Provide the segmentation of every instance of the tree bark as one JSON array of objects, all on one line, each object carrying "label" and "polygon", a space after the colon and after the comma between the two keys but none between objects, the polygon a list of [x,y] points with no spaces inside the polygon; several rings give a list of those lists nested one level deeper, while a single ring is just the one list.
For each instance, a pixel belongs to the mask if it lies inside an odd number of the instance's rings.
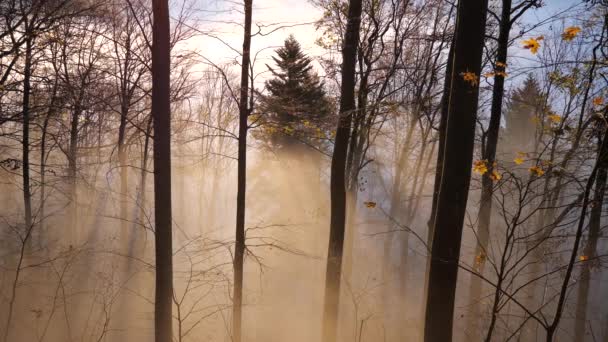
[{"label": "tree bark", "polygon": [[155,292],[155,342],[172,342],[172,306],[173,290],[172,277],[173,273],[172,252],[172,218],[171,195],[171,144],[170,137],[171,133],[170,122],[171,117],[170,108],[170,32],[169,9],[167,0],[153,0],[153,34],[152,57],[152,112],[154,131],[153,144],[155,224],[156,285]]},{"label": "tree bark", "polygon": [[[121,90],[120,121],[118,133],[118,154],[120,174],[120,193],[121,201],[120,206],[121,236],[127,236],[128,222],[128,179],[127,156],[127,147],[125,143],[127,117],[129,110],[129,98],[127,92],[127,86],[128,80],[126,76],[121,81]],[[127,73],[129,56],[127,52],[127,56],[125,60],[125,75]]]},{"label": "tree bark", "polygon": [[[461,0],[458,6],[452,77],[442,170],[442,174],[435,216],[425,322],[425,342],[448,342],[452,340],[453,317],[460,247],[471,173],[479,92],[478,84],[466,81],[463,77],[464,73],[472,73],[479,79],[486,26],[487,0],[480,2]],[[449,171],[450,177],[445,177]]]},{"label": "tree bark", "polygon": [[[453,37],[451,42],[447,60],[442,98],[441,103],[440,121],[438,129],[438,149],[434,176],[433,193],[431,207],[431,212],[427,226],[427,249],[428,256],[426,262],[424,275],[423,298],[427,297],[428,284],[431,261],[431,249],[434,231],[435,219],[442,175],[447,126],[447,122],[449,106],[449,97],[451,86],[454,55],[454,46],[455,38]],[[424,316],[426,303],[424,303],[421,316]]]},{"label": "tree bark", "polygon": [[586,331],[588,298],[590,286],[591,268],[597,256],[597,245],[601,232],[601,220],[604,198],[608,176],[608,155],[602,155],[599,163],[595,185],[593,202],[589,220],[589,235],[587,243],[583,250],[583,255],[588,259],[582,262],[580,273],[580,278],[578,286],[577,295],[576,317],[574,335],[583,339]]},{"label": "tree bark", "polygon": [[324,342],[336,342],[341,276],[341,272],[344,242],[346,210],[346,160],[353,113],[356,108],[355,103],[355,82],[356,62],[362,7],[362,0],[350,0],[349,4],[347,24],[342,51],[341,95],[339,117],[331,166],[330,177],[330,198],[331,202],[330,231],[326,270],[324,308],[323,327],[322,338]]},{"label": "tree bark", "polygon": [[[478,218],[477,241],[473,263],[475,272],[483,274],[485,263],[485,258],[478,258],[479,255],[485,255],[490,233],[494,181],[491,177],[494,167],[501,121],[505,78],[501,73],[505,71],[511,26],[511,14],[512,0],[502,0],[502,6],[496,60],[494,64],[495,75],[492,93],[491,112],[483,153],[483,158],[488,166],[488,170],[482,177],[482,185]],[[472,276],[469,291],[469,307],[472,311],[468,316],[468,328],[473,339],[477,339],[479,330],[476,324],[479,320],[481,307],[477,299],[482,293],[482,282],[480,277]]]},{"label": "tree bark", "polygon": [[32,58],[32,37],[26,28],[26,48],[25,55],[23,95],[22,113],[23,117],[22,146],[22,171],[24,208],[25,240],[22,242],[28,247],[31,243],[32,219],[32,211],[30,181],[30,170],[29,151],[30,138],[29,140],[30,108],[31,80]]},{"label": "tree bark", "polygon": [[237,204],[236,217],[235,250],[233,265],[234,269],[233,306],[233,315],[232,319],[233,329],[233,342],[241,342],[242,330],[242,300],[245,242],[246,167],[247,163],[246,158],[249,107],[248,109],[250,55],[251,37],[252,13],[252,0],[244,0],[245,21],[241,69],[241,81],[239,105],[238,165],[237,168]]}]

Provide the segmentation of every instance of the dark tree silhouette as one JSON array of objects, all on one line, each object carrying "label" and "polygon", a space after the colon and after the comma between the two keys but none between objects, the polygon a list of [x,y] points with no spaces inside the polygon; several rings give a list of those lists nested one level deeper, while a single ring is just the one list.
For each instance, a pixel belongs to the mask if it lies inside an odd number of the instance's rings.
[{"label": "dark tree silhouette", "polygon": [[330,231],[327,260],[325,287],[323,331],[323,342],[334,342],[336,338],[343,252],[345,231],[346,209],[346,160],[353,112],[356,108],[355,103],[355,87],[356,57],[359,38],[359,32],[361,20],[362,0],[349,0],[347,25],[342,50],[342,60],[341,93],[339,116],[331,167],[330,199],[331,197]]},{"label": "dark tree silhouette", "polygon": [[153,0],[152,79],[152,112],[154,131],[153,145],[154,157],[154,189],[156,280],[155,297],[155,342],[172,342],[172,303],[173,295],[172,226],[171,187],[171,144],[170,137],[171,133],[170,124],[170,28],[168,0]]},{"label": "dark tree silhouette", "polygon": [[[490,234],[490,228],[493,198],[494,181],[492,177],[493,174],[501,123],[507,62],[507,54],[510,41],[509,37],[513,23],[531,7],[541,5],[535,0],[525,0],[516,5],[514,11],[512,0],[503,0],[499,24],[496,58],[492,65],[494,70],[494,83],[492,89],[491,111],[488,127],[482,138],[482,159],[486,161],[489,170],[482,175],[482,186],[478,218],[477,241],[475,258],[481,262],[474,262],[477,272],[483,274],[486,259],[485,255]],[[482,289],[480,277],[473,277],[470,286],[470,301],[471,313],[468,318],[471,323],[478,319],[480,312],[480,306],[476,296]],[[518,128],[527,129],[531,126],[528,121],[528,126]],[[471,333],[476,334],[477,329],[472,329]],[[481,255],[485,256],[481,258],[476,258]]]},{"label": "dark tree silhouette", "polygon": [[459,255],[471,173],[479,90],[478,81],[481,69],[481,62],[486,26],[487,0],[481,3],[469,1],[460,1],[458,6],[452,75],[442,170],[443,176],[449,172],[450,177],[442,176],[434,221],[433,237],[426,309],[425,334],[425,342],[448,342],[452,340],[452,327]]},{"label": "dark tree silhouette", "polygon": [[242,333],[241,329],[242,313],[243,271],[244,266],[245,240],[246,179],[248,118],[250,111],[248,104],[250,55],[252,15],[252,0],[245,0],[244,4],[245,18],[244,34],[242,55],[240,92],[239,105],[239,121],[238,144],[237,199],[235,244],[234,262],[233,315],[232,319],[233,327],[233,342],[240,342]]}]

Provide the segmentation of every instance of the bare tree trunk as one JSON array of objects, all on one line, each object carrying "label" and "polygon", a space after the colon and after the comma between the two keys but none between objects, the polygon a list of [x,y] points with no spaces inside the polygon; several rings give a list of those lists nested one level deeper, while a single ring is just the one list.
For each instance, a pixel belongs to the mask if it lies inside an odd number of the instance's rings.
[{"label": "bare tree trunk", "polygon": [[68,178],[70,190],[70,224],[71,244],[76,244],[80,242],[79,238],[77,194],[77,172],[78,146],[79,127],[78,122],[80,118],[80,104],[77,103],[71,117],[70,130],[70,140],[68,154]]},{"label": "bare tree trunk", "polygon": [[[462,75],[472,72],[477,79],[480,75],[486,23],[487,0],[480,3],[471,1],[460,1],[458,6],[452,77],[447,125],[440,187],[435,216],[425,321],[425,342],[448,342],[452,340],[453,317],[460,247],[471,173],[479,90],[477,82],[467,82]],[[451,177],[445,177],[448,171]]]},{"label": "bare tree trunk", "polygon": [[[24,67],[23,104],[22,108],[23,122],[22,151],[22,171],[23,187],[25,236],[30,238],[24,241],[27,247],[31,244],[31,235],[30,232],[33,228],[32,215],[31,193],[30,184],[30,166],[29,155],[30,149],[29,145],[30,141],[29,137],[30,111],[31,78],[32,60],[32,37],[27,37],[26,40],[25,63]],[[26,35],[30,35],[29,29],[26,29]]]},{"label": "bare tree trunk", "polygon": [[[431,212],[427,226],[427,251],[428,255],[426,263],[426,268],[424,274],[423,298],[427,298],[427,294],[429,278],[429,273],[431,262],[431,249],[434,231],[436,212],[442,175],[446,136],[449,105],[449,96],[451,88],[454,53],[454,38],[452,38],[447,60],[441,105],[440,120],[438,131],[438,144],[433,189],[433,193],[431,207]],[[425,316],[426,304],[424,303],[422,307],[422,311],[421,316]]]},{"label": "bare tree trunk", "polygon": [[[120,196],[121,200],[120,204],[121,236],[127,236],[128,222],[128,177],[127,154],[127,148],[125,141],[127,118],[129,108],[126,101],[128,101],[125,86],[123,85],[121,91],[121,102],[120,121],[118,139],[118,152],[120,176]],[[123,80],[123,84],[127,82],[127,80]]]},{"label": "bare tree trunk", "polygon": [[[488,170],[482,177],[482,185],[478,218],[477,240],[473,265],[476,272],[483,274],[485,263],[485,258],[478,258],[479,255],[485,255],[489,239],[492,207],[494,182],[491,176],[493,172],[501,121],[505,79],[504,74],[507,61],[507,54],[509,42],[509,35],[511,28],[511,0],[503,0],[496,58],[494,65],[495,74],[493,87],[490,119],[483,151],[483,158],[488,166]],[[469,334],[474,339],[478,339],[480,328],[476,325],[479,321],[481,306],[478,299],[482,291],[482,282],[480,277],[472,276],[469,291],[469,307],[471,311],[468,317]]]},{"label": "bare tree trunk", "polygon": [[592,264],[598,262],[594,259],[597,257],[597,245],[601,232],[601,219],[604,197],[606,189],[606,183],[608,176],[608,156],[604,155],[599,163],[595,185],[593,202],[589,220],[589,235],[587,243],[583,250],[583,255],[588,259],[582,262],[580,273],[580,278],[578,284],[576,313],[576,317],[574,335],[583,339],[586,331],[588,298],[589,294],[591,270]]},{"label": "bare tree trunk", "polygon": [[331,166],[330,182],[331,216],[326,272],[324,306],[323,329],[322,338],[324,342],[336,342],[343,250],[345,231],[346,207],[346,160],[353,113],[356,108],[355,103],[355,85],[356,59],[359,37],[359,31],[361,20],[362,0],[350,0],[349,4],[347,24],[342,52],[342,66],[341,93],[339,117]]},{"label": "bare tree trunk", "polygon": [[415,196],[416,200],[411,213],[412,216],[416,214],[422,200],[422,194],[426,185],[429,174],[428,170],[430,169],[430,165],[434,155],[435,155],[435,151],[437,143],[432,141],[432,146],[427,158],[425,165],[423,169],[423,177],[417,192]]},{"label": "bare tree trunk", "polygon": [[147,168],[149,156],[149,147],[150,139],[152,132],[152,123],[153,119],[151,116],[148,120],[146,130],[145,132],[146,136],[144,140],[143,154],[141,163],[140,180],[140,184],[138,198],[137,203],[139,208],[137,220],[144,225],[145,221],[145,216],[146,194],[147,172],[148,174]]},{"label": "bare tree trunk", "polygon": [[156,283],[155,294],[155,342],[172,342],[172,301],[173,295],[172,230],[171,183],[171,137],[170,86],[170,32],[169,9],[167,0],[153,0],[153,35],[152,58],[152,112],[154,131],[153,143],[154,157],[154,185],[155,231]]},{"label": "bare tree trunk", "polygon": [[58,76],[56,73],[50,103],[42,127],[40,147],[40,165],[39,169],[40,175],[40,202],[39,206],[40,220],[40,230],[38,239],[38,243],[42,246],[42,234],[44,234],[45,207],[46,201],[46,179],[47,141],[47,133],[50,120],[55,111],[55,103],[57,95],[58,83]]},{"label": "bare tree trunk", "polygon": [[446,64],[445,78],[444,82],[443,93],[441,101],[441,110],[439,127],[438,132],[439,137],[437,157],[435,173],[432,203],[431,214],[428,223],[428,239],[429,249],[432,242],[433,231],[441,181],[443,166],[443,160],[444,156],[448,114],[450,97],[450,93],[452,81],[452,75],[454,55],[455,38],[452,38],[452,42],[448,54],[448,58]]},{"label": "bare tree trunk", "polygon": [[241,83],[239,105],[239,127],[238,144],[237,189],[236,229],[235,236],[235,251],[233,264],[234,270],[233,305],[233,312],[232,323],[233,333],[232,342],[240,342],[242,337],[242,306],[243,284],[244,261],[245,245],[245,221],[246,199],[246,170],[248,118],[250,109],[248,107],[249,81],[250,54],[251,38],[252,12],[252,0],[244,0],[245,21],[241,69]]}]

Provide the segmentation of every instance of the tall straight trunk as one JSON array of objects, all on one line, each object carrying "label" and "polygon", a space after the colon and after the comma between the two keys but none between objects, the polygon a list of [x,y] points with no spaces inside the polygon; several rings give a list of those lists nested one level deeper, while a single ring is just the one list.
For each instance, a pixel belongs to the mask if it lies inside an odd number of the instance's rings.
[{"label": "tall straight trunk", "polygon": [[139,208],[138,219],[140,223],[145,223],[146,190],[147,178],[148,170],[147,170],[149,155],[149,149],[150,139],[152,132],[152,124],[153,118],[149,117],[145,133],[146,135],[144,142],[143,155],[141,164],[140,179],[140,185],[137,204]]},{"label": "tall straight trunk", "polygon": [[38,239],[38,243],[42,244],[42,234],[44,234],[45,207],[46,197],[46,175],[47,145],[47,133],[50,120],[55,111],[55,103],[57,99],[58,83],[58,76],[56,73],[50,102],[42,127],[40,147],[40,164],[39,168],[40,176],[40,198],[39,202],[40,224],[40,235]]},{"label": "tall straight trunk", "polygon": [[431,150],[428,154],[427,159],[425,165],[423,169],[423,177],[417,192],[415,196],[416,200],[413,207],[411,214],[412,216],[419,211],[417,211],[423,198],[422,194],[426,185],[429,174],[428,170],[430,169],[430,165],[434,155],[435,155],[435,151],[437,143],[436,142],[432,142]]},{"label": "tall straight trunk", "polygon": [[[511,26],[511,12],[512,0],[503,0],[501,14],[496,61],[494,65],[495,75],[492,93],[491,112],[483,154],[483,159],[487,161],[488,170],[482,177],[482,185],[478,218],[477,242],[475,252],[473,265],[476,272],[483,274],[485,263],[485,258],[478,258],[479,254],[485,256],[489,238],[493,197],[493,190],[494,182],[491,177],[494,167],[500,127],[504,94],[504,85],[505,81],[504,74],[507,61],[507,56]],[[469,333],[476,338],[480,329],[476,325],[479,320],[481,307],[480,302],[477,298],[481,296],[482,288],[482,282],[480,277],[472,276],[469,291],[469,307],[471,311],[468,317],[468,323]]]},{"label": "tall straight trunk", "polygon": [[[358,107],[353,118],[351,136],[347,150],[346,169],[345,174],[346,174],[347,208],[346,226],[343,256],[343,264],[342,271],[344,279],[352,282],[352,273],[354,253],[354,248],[356,243],[357,233],[355,224],[359,185],[358,180],[360,169],[360,164],[363,153],[363,143],[365,136],[363,133],[366,115],[368,108],[367,104],[368,100],[368,79],[369,73],[366,72],[361,78],[357,98]],[[359,51],[357,61],[362,70],[364,61],[361,51]]]},{"label": "tall straight trunk", "polygon": [[326,270],[323,325],[322,338],[324,342],[336,342],[341,276],[341,272],[345,231],[346,207],[346,162],[353,114],[356,108],[355,103],[355,85],[356,59],[359,37],[362,7],[362,0],[350,0],[349,4],[347,24],[342,51],[341,93],[339,115],[330,174],[330,199],[331,203],[330,230]]},{"label": "tall straight trunk", "polygon": [[77,174],[78,146],[79,128],[78,121],[79,123],[81,111],[79,101],[77,103],[71,117],[70,130],[70,140],[68,152],[68,176],[70,196],[70,209],[69,213],[71,239],[70,243],[75,245],[80,242],[79,239],[78,215],[77,180],[76,178]]},{"label": "tall straight trunk", "polygon": [[[26,49],[25,54],[23,96],[22,113],[23,117],[22,156],[22,170],[24,209],[25,238],[23,242],[26,246],[30,245],[32,225],[32,211],[30,181],[30,174],[29,147],[30,141],[29,137],[30,109],[31,78],[32,58],[32,37],[26,37]],[[26,36],[31,33],[26,32]]]},{"label": "tall straight trunk", "polygon": [[[127,102],[126,104],[127,98],[125,86],[123,85],[121,91],[121,101],[120,122],[118,134],[118,153],[120,176],[120,195],[121,199],[120,208],[121,234],[126,234],[128,226],[128,179],[127,156],[127,147],[125,143],[127,117],[129,109]],[[124,84],[128,80],[123,80]]]},{"label": "tall straight trunk", "polygon": [[[428,256],[426,262],[424,275],[423,298],[427,298],[430,266],[431,266],[431,249],[434,231],[435,221],[435,216],[437,209],[437,205],[442,175],[445,144],[447,128],[447,124],[449,105],[449,97],[452,81],[452,73],[453,67],[455,38],[453,36],[448,53],[441,103],[440,120],[438,131],[438,140],[437,155],[434,176],[433,192],[431,206],[431,213],[427,225],[427,250]],[[423,303],[421,316],[424,316],[427,304]]]},{"label": "tall straight trunk", "polygon": [[233,265],[234,271],[233,300],[233,315],[232,319],[233,337],[232,342],[240,342],[242,335],[242,305],[243,283],[245,240],[245,221],[246,199],[246,170],[248,118],[249,112],[248,104],[249,84],[250,51],[251,41],[252,9],[252,0],[244,0],[245,21],[242,57],[239,108],[238,162],[237,171],[237,202],[236,217],[235,250]]},{"label": "tall straight trunk", "polygon": [[171,183],[171,132],[170,123],[171,119],[170,104],[170,28],[168,0],[153,0],[153,34],[152,57],[152,113],[154,130],[153,143],[155,230],[155,260],[156,264],[155,295],[155,342],[172,342],[172,299],[173,295],[172,230]]},{"label": "tall straight trunk", "polygon": [[414,175],[411,186],[407,204],[405,212],[406,220],[406,224],[410,225],[414,218],[415,213],[414,208],[415,204],[420,200],[416,197],[417,193],[417,190],[419,186],[420,178],[424,176],[422,170],[424,164],[426,151],[428,147],[429,143],[428,139],[430,131],[430,127],[427,131],[422,128],[423,132],[421,138],[422,138],[420,151],[418,156],[416,160],[416,165],[414,169]]},{"label": "tall straight trunk", "polygon": [[591,268],[593,263],[596,263],[597,251],[597,245],[601,232],[601,220],[604,198],[608,176],[608,156],[605,155],[600,158],[594,192],[593,205],[591,209],[589,221],[589,236],[586,244],[583,250],[583,255],[589,258],[581,264],[580,279],[578,283],[575,327],[574,336],[580,337],[584,339],[587,321],[587,312],[590,284]]},{"label": "tall straight trunk", "polygon": [[435,217],[437,206],[442,175],[445,146],[450,95],[452,80],[452,75],[454,55],[455,39],[453,36],[447,58],[443,92],[441,102],[440,122],[438,129],[438,148],[435,172],[433,194],[431,212],[428,223],[428,237],[429,249],[432,240]]},{"label": "tall straight trunk", "polygon": [[481,2],[461,0],[458,6],[452,77],[442,170],[442,174],[434,224],[425,321],[425,342],[448,342],[452,340],[453,317],[460,247],[470,181],[474,142],[479,90],[477,83],[469,82],[464,79],[464,73],[472,73],[478,78],[480,74],[486,24],[487,0]]}]

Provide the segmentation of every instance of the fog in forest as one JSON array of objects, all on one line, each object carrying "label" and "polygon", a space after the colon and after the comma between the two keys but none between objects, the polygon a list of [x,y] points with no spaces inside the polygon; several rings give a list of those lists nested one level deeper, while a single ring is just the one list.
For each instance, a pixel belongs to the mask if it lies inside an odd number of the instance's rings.
[{"label": "fog in forest", "polygon": [[288,0],[191,1],[187,0],[4,0],[0,8],[0,342],[47,341],[118,342],[122,341],[339,342],[608,341],[608,287],[605,195],[608,177],[608,8],[606,1]]}]

